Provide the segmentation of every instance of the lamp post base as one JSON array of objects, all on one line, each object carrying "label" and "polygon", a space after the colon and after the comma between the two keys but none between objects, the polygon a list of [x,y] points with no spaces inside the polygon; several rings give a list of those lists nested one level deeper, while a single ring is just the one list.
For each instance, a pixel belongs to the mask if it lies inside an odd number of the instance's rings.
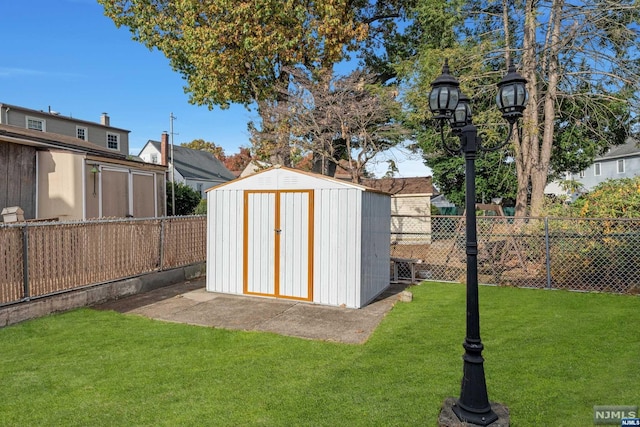
[{"label": "lamp post base", "polygon": [[509,411],[507,407],[498,403],[491,403],[491,409],[498,418],[494,421],[487,424],[461,421],[454,411],[454,408],[457,408],[457,399],[449,396],[444,402],[438,418],[438,427],[468,427],[480,425],[487,425],[491,427],[509,427],[510,423]]}]

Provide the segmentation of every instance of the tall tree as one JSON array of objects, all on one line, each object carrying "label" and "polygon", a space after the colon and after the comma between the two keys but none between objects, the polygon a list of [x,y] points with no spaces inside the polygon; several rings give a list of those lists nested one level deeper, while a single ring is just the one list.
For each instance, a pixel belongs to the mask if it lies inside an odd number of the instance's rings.
[{"label": "tall tree", "polygon": [[[379,153],[392,147],[407,137],[408,133],[398,120],[402,105],[395,99],[398,90],[392,86],[386,86],[376,83],[377,76],[358,70],[347,76],[333,78],[325,73],[315,80],[300,70],[292,70],[291,73],[295,78],[292,83],[282,88],[289,100],[286,111],[278,110],[273,112],[273,116],[286,117],[290,127],[291,136],[298,153],[302,155],[311,153],[314,159],[315,171],[332,176],[338,165],[350,174],[353,182],[359,182],[366,174],[366,164]],[[268,139],[270,135],[264,135],[262,139]]]},{"label": "tall tree", "polygon": [[[525,215],[530,197],[530,215],[540,214],[548,177],[561,172],[561,168],[573,170],[583,167],[608,145],[623,143],[632,128],[633,112],[637,112],[640,76],[638,25],[640,10],[636,0],[587,0],[574,5],[561,0],[521,0],[497,3],[484,0],[471,0],[460,9],[445,7],[457,33],[453,38],[446,31],[440,47],[433,40],[420,52],[417,84],[410,90],[408,98],[416,110],[427,107],[419,96],[429,92],[428,83],[440,72],[432,65],[434,57],[441,61],[447,56],[455,60],[462,87],[473,87],[473,102],[486,99],[489,93],[495,94],[495,83],[499,78],[497,70],[504,69],[511,58],[519,62],[520,73],[528,80],[529,102],[522,123],[522,133],[514,137],[513,150],[518,183],[516,201],[516,214]],[[443,14],[436,7],[420,9],[420,19],[433,27],[433,22],[441,22]],[[500,123],[496,120],[475,120],[485,124]],[[482,130],[485,135],[491,135],[490,125]],[[414,115],[425,114],[414,110]]]},{"label": "tall tree", "polygon": [[151,49],[156,48],[168,58],[173,69],[181,73],[187,82],[184,90],[190,94],[190,102],[212,108],[218,106],[224,108],[233,103],[256,107],[261,118],[260,126],[269,134],[278,135],[270,140],[256,141],[263,152],[271,152],[274,161],[288,165],[293,157],[289,151],[289,130],[287,122],[271,115],[275,106],[280,105],[286,110],[287,97],[274,89],[290,80],[286,70],[294,66],[302,67],[313,73],[333,75],[333,66],[347,57],[349,52],[364,48],[362,44],[371,35],[379,35],[392,31],[379,23],[398,17],[413,0],[330,0],[319,2],[299,0],[213,0],[205,1],[175,0],[98,0],[104,7],[106,15],[114,20],[117,26],[128,27],[134,38]]},{"label": "tall tree", "polygon": [[190,95],[190,102],[200,105],[227,107],[231,102],[246,105],[274,98],[273,86],[282,79],[282,65],[300,64],[311,65],[321,60],[333,63],[341,59],[344,45],[362,37],[366,31],[365,25],[354,21],[354,13],[348,6],[351,2],[338,0],[318,5],[299,0],[215,0],[207,1],[170,0],[99,0],[108,16],[119,26],[128,27],[135,39],[151,49],[156,48],[168,58],[172,67],[183,75],[187,83],[185,89]]},{"label": "tall tree", "polygon": [[226,155],[223,161],[225,167],[231,171],[241,171],[245,169],[247,165],[251,162],[252,156],[249,148],[244,147],[240,147],[238,153],[231,155]]}]

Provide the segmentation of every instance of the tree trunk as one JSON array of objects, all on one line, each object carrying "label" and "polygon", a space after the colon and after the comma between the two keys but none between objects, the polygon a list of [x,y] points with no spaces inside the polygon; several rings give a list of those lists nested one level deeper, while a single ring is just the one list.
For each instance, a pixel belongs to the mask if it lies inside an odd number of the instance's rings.
[{"label": "tree trunk", "polygon": [[525,216],[527,211],[529,188],[531,181],[531,171],[533,164],[533,160],[537,155],[539,132],[538,102],[539,98],[537,78],[536,41],[536,13],[535,0],[527,0],[525,6],[525,17],[523,47],[522,74],[527,80],[527,90],[529,94],[528,106],[524,112],[522,124],[523,129],[522,138],[517,138],[514,147],[518,184],[518,188],[516,197],[515,216]]},{"label": "tree trunk", "polygon": [[531,200],[531,216],[538,216],[541,214],[544,202],[544,190],[546,186],[549,169],[554,133],[554,126],[557,101],[557,89],[559,78],[558,52],[560,47],[561,39],[560,28],[561,18],[564,0],[554,0],[552,4],[550,22],[552,26],[550,42],[546,47],[546,51],[548,68],[547,72],[548,82],[546,94],[544,102],[544,126],[541,144],[539,154],[531,173],[531,183],[532,187]]}]

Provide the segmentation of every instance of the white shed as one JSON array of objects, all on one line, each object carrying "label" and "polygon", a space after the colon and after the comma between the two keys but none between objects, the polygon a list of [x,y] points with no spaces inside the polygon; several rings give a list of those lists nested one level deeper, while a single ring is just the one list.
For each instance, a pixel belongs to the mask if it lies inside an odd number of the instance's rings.
[{"label": "white shed", "polygon": [[390,279],[390,195],[363,186],[323,176],[276,166],[261,172],[207,190],[207,272],[206,289],[212,292],[273,297],[307,301],[327,305],[357,308],[365,306],[388,287]]}]

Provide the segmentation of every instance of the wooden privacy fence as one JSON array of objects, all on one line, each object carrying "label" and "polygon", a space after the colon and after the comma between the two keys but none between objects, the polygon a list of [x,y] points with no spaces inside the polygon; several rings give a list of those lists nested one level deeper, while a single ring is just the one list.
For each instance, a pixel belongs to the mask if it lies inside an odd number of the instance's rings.
[{"label": "wooden privacy fence", "polygon": [[147,219],[101,220],[88,222],[50,223],[24,223],[0,226],[0,305],[57,293],[86,286],[135,276],[148,273],[206,261],[206,216],[186,217],[171,217]]}]

